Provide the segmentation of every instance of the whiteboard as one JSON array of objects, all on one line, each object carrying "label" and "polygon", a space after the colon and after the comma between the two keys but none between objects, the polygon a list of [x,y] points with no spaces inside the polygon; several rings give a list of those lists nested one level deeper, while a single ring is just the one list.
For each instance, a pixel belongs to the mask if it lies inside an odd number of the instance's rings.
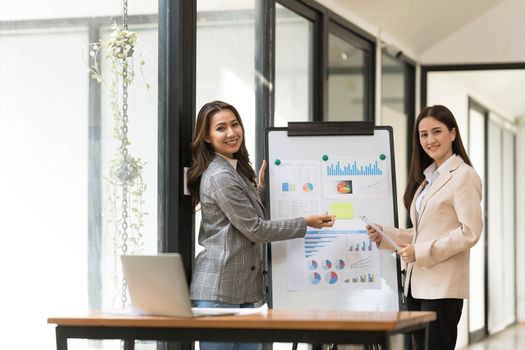
[{"label": "whiteboard", "polygon": [[266,145],[268,166],[269,210],[271,219],[276,220],[326,212],[335,213],[337,217],[334,227],[317,230],[309,228],[305,238],[270,243],[267,256],[268,272],[268,305],[275,309],[314,309],[368,311],[398,311],[400,303],[400,275],[399,260],[394,251],[379,249],[367,238],[365,225],[358,217],[363,214],[372,222],[390,226],[397,226],[397,215],[392,128],[388,127],[375,127],[372,135],[288,136],[286,128],[267,129]]}]

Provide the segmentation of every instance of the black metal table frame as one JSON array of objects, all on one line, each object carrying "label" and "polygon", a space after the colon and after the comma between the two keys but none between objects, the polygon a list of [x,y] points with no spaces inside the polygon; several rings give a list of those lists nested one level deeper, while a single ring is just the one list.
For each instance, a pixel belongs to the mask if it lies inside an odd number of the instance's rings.
[{"label": "black metal table frame", "polygon": [[120,339],[124,341],[124,350],[134,350],[134,340],[149,340],[178,342],[195,341],[240,342],[259,342],[263,343],[280,342],[296,342],[314,344],[347,344],[380,345],[382,350],[391,350],[390,337],[395,334],[410,333],[423,330],[425,335],[425,350],[428,345],[428,322],[414,326],[402,328],[394,331],[368,330],[341,330],[337,331],[331,330],[320,330],[302,329],[298,330],[284,329],[256,329],[212,328],[147,327],[133,326],[126,327],[100,326],[80,326],[56,325],[56,334],[57,350],[68,350],[67,339]]}]

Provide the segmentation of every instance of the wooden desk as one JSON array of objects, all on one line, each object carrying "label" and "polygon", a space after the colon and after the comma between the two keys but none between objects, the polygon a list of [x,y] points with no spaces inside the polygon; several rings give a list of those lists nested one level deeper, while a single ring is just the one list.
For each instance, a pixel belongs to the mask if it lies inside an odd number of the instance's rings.
[{"label": "wooden desk", "polygon": [[185,341],[274,342],[299,342],[315,344],[380,344],[383,350],[390,350],[390,336],[397,333],[405,333],[423,329],[428,336],[428,323],[436,319],[435,312],[362,312],[340,311],[293,311],[269,310],[260,314],[190,318],[135,316],[120,316],[95,313],[76,317],[50,317],[47,322],[56,325],[57,350],[67,350],[67,339],[72,338],[103,339],[124,339],[127,349],[133,349],[134,340]]}]

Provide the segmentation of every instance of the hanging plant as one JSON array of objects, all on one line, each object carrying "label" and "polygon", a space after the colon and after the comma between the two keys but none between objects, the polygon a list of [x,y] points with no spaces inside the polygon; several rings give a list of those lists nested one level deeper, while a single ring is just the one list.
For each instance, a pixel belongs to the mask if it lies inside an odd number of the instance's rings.
[{"label": "hanging plant", "polygon": [[[119,255],[124,254],[140,254],[143,248],[142,231],[144,224],[144,218],[148,213],[144,211],[144,195],[146,188],[142,175],[145,164],[140,158],[129,154],[128,147],[131,143],[128,137],[128,88],[132,83],[135,77],[135,70],[134,57],[137,52],[138,37],[136,33],[128,30],[127,23],[127,1],[123,0],[123,25],[112,24],[110,39],[106,41],[102,39],[90,45],[90,62],[89,66],[90,77],[106,87],[109,92],[113,123],[113,136],[117,144],[108,172],[104,179],[108,194],[107,222],[111,227],[113,276],[116,291],[120,290],[120,297],[123,307],[127,302],[127,288],[122,273]],[[102,77],[99,61],[102,52],[106,52],[104,57],[110,62],[110,79],[106,80]],[[139,68],[142,76],[142,67],[145,61],[140,59]],[[147,90],[149,85],[145,83]]]}]

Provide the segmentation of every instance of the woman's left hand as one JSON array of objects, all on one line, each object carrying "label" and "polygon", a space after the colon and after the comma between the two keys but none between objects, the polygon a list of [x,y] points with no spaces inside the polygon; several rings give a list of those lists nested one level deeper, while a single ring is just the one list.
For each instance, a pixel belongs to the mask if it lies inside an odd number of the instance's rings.
[{"label": "woman's left hand", "polygon": [[263,189],[265,186],[265,180],[266,164],[266,160],[263,160],[258,174],[258,182],[257,187],[261,189]]},{"label": "woman's left hand", "polygon": [[405,263],[412,263],[416,261],[414,246],[411,244],[406,244],[398,243],[398,245],[402,248],[398,250],[397,249],[397,253]]}]

